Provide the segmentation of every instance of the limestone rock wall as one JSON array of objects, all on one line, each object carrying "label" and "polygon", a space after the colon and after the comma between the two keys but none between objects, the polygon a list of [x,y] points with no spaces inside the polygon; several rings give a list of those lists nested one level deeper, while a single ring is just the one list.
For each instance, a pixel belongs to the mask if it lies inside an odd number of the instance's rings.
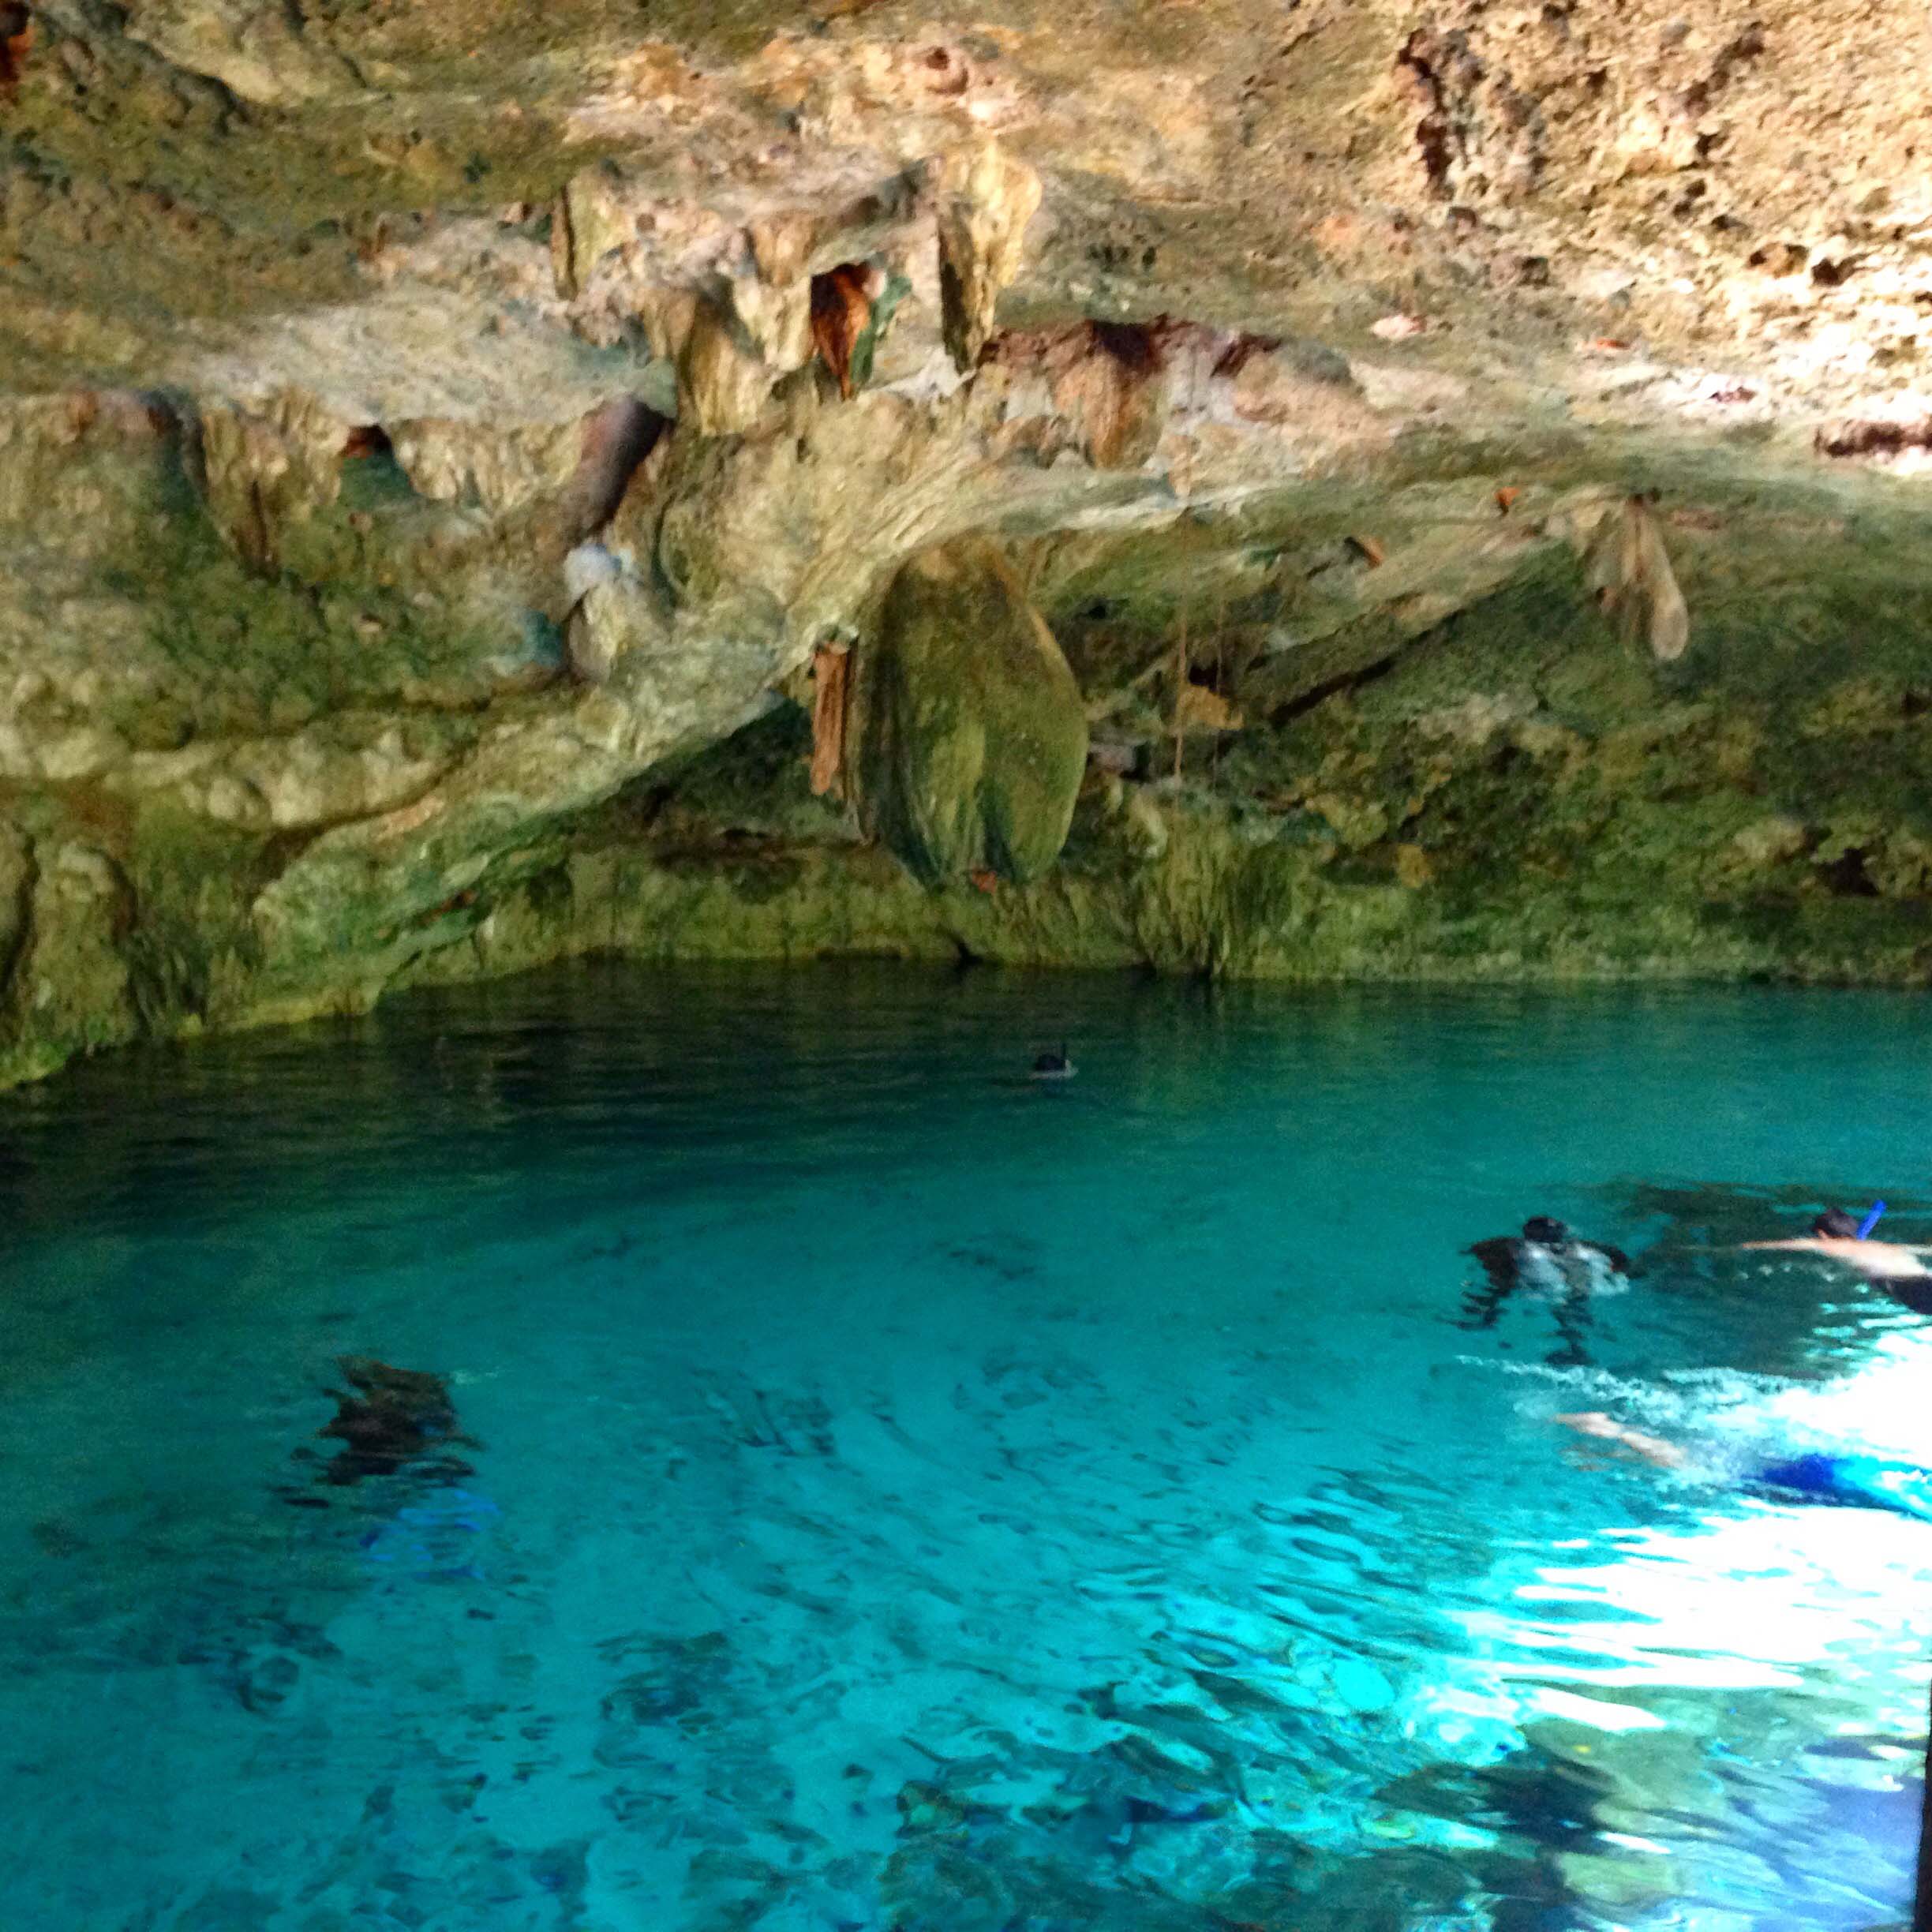
[{"label": "limestone rock wall", "polygon": [[[809,732],[801,713],[784,711],[581,826],[554,874],[490,932],[492,965],[605,949],[637,956],[805,958],[842,953],[1324,980],[1762,980],[1925,985],[1932,967],[1932,610],[1900,622],[1900,551],[1880,530],[1848,531],[1833,582],[1799,552],[1785,562],[1780,622],[1724,596],[1732,559],[1706,534],[1682,552],[1687,595],[1703,611],[1703,637],[1681,662],[1662,668],[1595,607],[1575,555],[1552,551],[1537,570],[1410,641],[1320,699],[1269,709],[1265,660],[1196,614],[1189,675],[1223,675],[1245,719],[1239,731],[1185,739],[1178,771],[1156,706],[1132,758],[1099,726],[1065,849],[1052,871],[1029,884],[956,876],[929,889],[808,787]],[[1103,664],[1132,703],[1131,612],[1088,620],[1061,613],[1073,658],[1091,686]],[[423,972],[468,972],[470,963],[440,955]]]},{"label": "limestone rock wall", "polygon": [[[1917,0],[1490,6],[1477,0],[1205,0],[1196,6],[710,5],[395,5],[21,0],[0,51],[0,1077],[115,1042],[355,1006],[420,976],[497,970],[601,942],[641,951],[873,947],[1258,971],[1732,971],[1923,976],[1920,762],[1932,462],[1932,23]],[[769,758],[826,651],[852,672],[852,807]],[[1461,683],[1399,706],[1427,666],[1468,661]]]}]

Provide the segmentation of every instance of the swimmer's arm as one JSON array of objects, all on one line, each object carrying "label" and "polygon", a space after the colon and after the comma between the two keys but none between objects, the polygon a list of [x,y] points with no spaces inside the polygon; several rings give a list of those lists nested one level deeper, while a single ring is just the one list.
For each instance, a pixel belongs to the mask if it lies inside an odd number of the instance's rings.
[{"label": "swimmer's arm", "polygon": [[1552,1420],[1596,1439],[1610,1441],[1662,1467],[1674,1469],[1684,1466],[1690,1458],[1686,1452],[1661,1438],[1616,1423],[1600,1413],[1555,1416]]},{"label": "swimmer's arm", "polygon": [[1835,1238],[1829,1243],[1816,1237],[1748,1242],[1738,1245],[1739,1249],[1804,1251],[1851,1259],[1861,1245],[1874,1250],[1889,1249],[1909,1253],[1932,1253],[1932,1245],[1873,1241],[1860,1245],[1850,1237]]},{"label": "swimmer's arm", "polygon": [[1633,1453],[1664,1468],[1680,1469],[1689,1460],[1685,1452],[1661,1439],[1634,1429],[1619,1427],[1611,1439]]}]

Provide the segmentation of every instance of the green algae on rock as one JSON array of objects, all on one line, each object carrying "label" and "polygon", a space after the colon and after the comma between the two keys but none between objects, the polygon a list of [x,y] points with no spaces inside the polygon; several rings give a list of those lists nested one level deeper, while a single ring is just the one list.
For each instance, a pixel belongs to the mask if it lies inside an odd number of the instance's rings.
[{"label": "green algae on rock", "polygon": [[[889,952],[1309,977],[1586,975],[1926,979],[1932,552],[1917,376],[1932,348],[1922,7],[1914,0],[1722,0],[1694,19],[1664,0],[1580,0],[1521,22],[1472,0],[1305,6],[1290,36],[1259,0],[1071,11],[1008,0],[969,27],[938,2],[550,6],[178,2],[135,9],[36,2],[10,9],[0,158],[0,1078],[120,1041],[365,1006],[388,987],[580,953]],[[786,706],[822,649],[850,651],[852,816],[809,795]]]},{"label": "green algae on rock", "polygon": [[1048,871],[1064,845],[1085,766],[1088,732],[1078,687],[1056,642],[1005,562],[984,544],[923,552],[902,568],[886,597],[878,641],[862,663],[858,798],[865,822],[927,884],[983,871],[1022,884]]}]

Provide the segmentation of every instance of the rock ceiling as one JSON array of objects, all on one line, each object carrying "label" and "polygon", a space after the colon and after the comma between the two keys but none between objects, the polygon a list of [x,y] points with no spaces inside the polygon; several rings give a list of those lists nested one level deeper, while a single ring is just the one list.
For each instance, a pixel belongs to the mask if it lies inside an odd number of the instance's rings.
[{"label": "rock ceiling", "polygon": [[1673,531],[1736,533],[1739,551],[1830,547],[1853,514],[1919,541],[1932,442],[1932,16],[1919,0],[1065,0],[942,7],[886,0],[0,0],[0,781],[13,789],[21,890],[122,903],[115,860],[36,804],[81,787],[264,842],[245,908],[252,942],[272,962],[395,931],[657,763],[755,717],[826,648],[864,636],[897,571],[919,552],[971,538],[1024,552],[1029,592],[1052,618],[1102,593],[1227,606],[1260,569],[1327,578],[1297,608],[1308,686],[1361,657],[1350,635],[1419,635],[1567,546],[1663,661],[1685,648],[1668,560]]}]

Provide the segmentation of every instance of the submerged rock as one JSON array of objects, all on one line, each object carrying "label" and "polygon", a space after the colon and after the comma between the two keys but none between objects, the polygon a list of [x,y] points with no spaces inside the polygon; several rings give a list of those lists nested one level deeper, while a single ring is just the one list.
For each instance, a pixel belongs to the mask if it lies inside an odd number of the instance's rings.
[{"label": "submerged rock", "polygon": [[435,1472],[451,1476],[468,1473],[467,1466],[446,1453],[451,1444],[475,1445],[457,1429],[457,1414],[444,1379],[432,1373],[399,1368],[371,1357],[344,1357],[337,1364],[350,1390],[333,1391],[339,1410],[320,1435],[340,1440],[344,1445],[326,1466],[324,1479],[335,1485],[354,1485],[368,1477],[390,1474],[433,1458]]}]

